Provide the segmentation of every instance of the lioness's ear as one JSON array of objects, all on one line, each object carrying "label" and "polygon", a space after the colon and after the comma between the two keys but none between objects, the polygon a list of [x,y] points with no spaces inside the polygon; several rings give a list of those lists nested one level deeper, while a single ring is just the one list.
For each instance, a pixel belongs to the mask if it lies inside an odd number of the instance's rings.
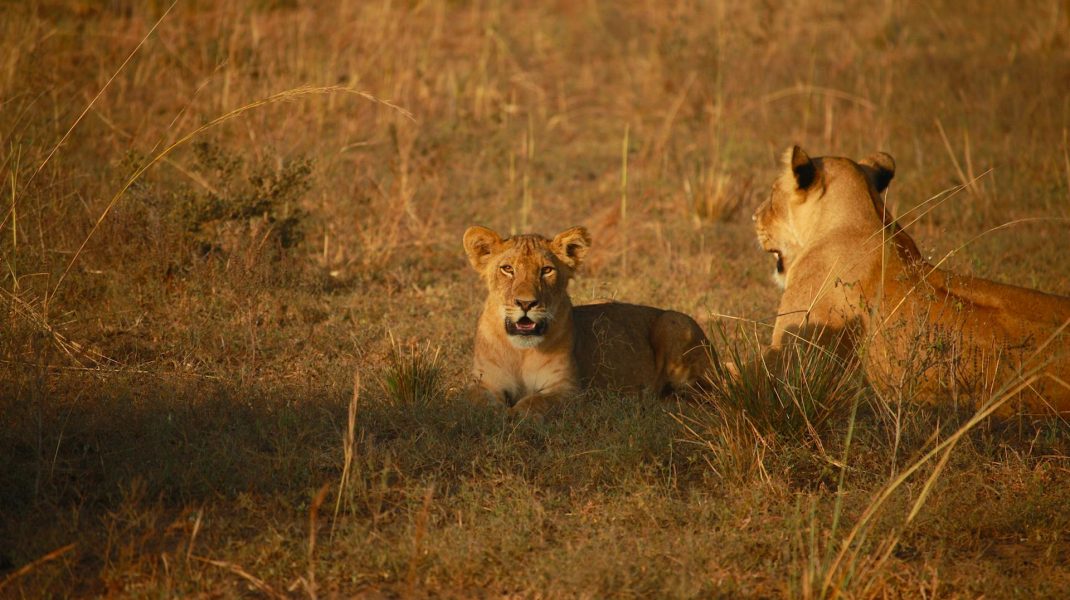
[{"label": "lioness's ear", "polygon": [[882,192],[887,188],[894,176],[895,172],[895,162],[892,156],[883,152],[878,152],[873,155],[862,160],[859,164],[865,167],[869,167],[871,176],[878,193]]},{"label": "lioness's ear", "polygon": [[796,145],[791,149],[790,164],[798,189],[807,189],[814,181],[816,177],[816,168],[812,160],[800,146]]},{"label": "lioness's ear", "polygon": [[463,244],[469,260],[475,270],[482,272],[489,257],[497,251],[502,241],[501,237],[495,232],[487,228],[479,226],[473,226],[467,229],[463,237]]},{"label": "lioness's ear", "polygon": [[590,246],[591,240],[588,231],[583,227],[573,227],[555,236],[550,246],[553,253],[569,267],[575,269],[580,265]]}]

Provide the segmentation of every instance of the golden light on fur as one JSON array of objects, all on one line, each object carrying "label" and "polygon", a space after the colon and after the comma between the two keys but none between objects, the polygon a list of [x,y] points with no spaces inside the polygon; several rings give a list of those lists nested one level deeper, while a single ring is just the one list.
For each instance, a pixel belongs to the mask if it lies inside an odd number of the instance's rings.
[{"label": "golden light on fur", "polygon": [[[891,156],[880,152],[860,162],[834,157],[810,158],[798,145],[784,153],[785,167],[769,199],[761,205],[753,217],[760,246],[776,256],[784,287],[773,334],[772,353],[799,339],[829,341],[832,337],[848,339],[838,350],[860,354],[869,380],[884,392],[893,392],[926,403],[951,398],[982,404],[995,389],[1018,373],[1041,366],[1043,377],[1020,393],[1018,408],[1034,412],[1070,413],[1070,388],[1059,383],[1070,379],[1070,358],[1065,337],[1057,335],[1070,318],[1070,299],[947,272],[925,262],[912,239],[893,220],[880,196],[894,175],[895,163]],[[1004,415],[1017,404],[1008,403]]]}]

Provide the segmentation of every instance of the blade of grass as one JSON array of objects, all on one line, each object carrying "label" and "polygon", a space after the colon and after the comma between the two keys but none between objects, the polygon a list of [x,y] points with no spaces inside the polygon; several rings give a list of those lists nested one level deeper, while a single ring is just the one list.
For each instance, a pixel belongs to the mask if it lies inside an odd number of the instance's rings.
[{"label": "blade of grass", "polygon": [[1002,393],[976,413],[947,439],[937,445],[890,481],[877,492],[855,525],[841,543],[841,547],[827,571],[821,587],[823,595],[833,588],[833,580],[840,571],[840,567],[845,561],[856,540],[867,533],[871,522],[884,504],[906,480],[934,457],[956,443],[967,433],[1017,394],[1036,381],[1039,375],[1034,373],[1027,378],[1020,379],[1013,387],[1005,387]]},{"label": "blade of grass", "polygon": [[58,558],[72,551],[76,546],[75,542],[67,545],[52,551],[20,568],[4,577],[0,582],[0,591],[1,591],[16,580],[28,574],[42,565]]},{"label": "blade of grass", "polygon": [[332,520],[330,539],[333,539],[344,492],[347,488],[350,480],[355,443],[355,421],[359,401],[361,385],[361,378],[359,371],[354,376],[353,393],[347,411],[347,428],[345,437],[343,441],[343,470],[340,478],[338,492]]},{"label": "blade of grass", "polygon": [[[178,2],[178,0],[173,0],[122,63],[113,73],[97,93],[85,107],[61,138],[52,148],[41,163],[28,179],[24,187],[29,185],[50,161],[57,151],[66,141],[74,130],[80,123],[116,78],[125,68],[163,21]],[[0,229],[14,213],[14,202],[11,209],[0,225]]]},{"label": "blade of grass", "polygon": [[206,558],[207,557],[194,556],[193,558],[201,562],[227,570],[247,581],[262,593],[270,598],[280,599],[281,600],[287,598],[287,596],[279,592],[263,580],[253,575],[244,569],[239,565],[233,563]]}]

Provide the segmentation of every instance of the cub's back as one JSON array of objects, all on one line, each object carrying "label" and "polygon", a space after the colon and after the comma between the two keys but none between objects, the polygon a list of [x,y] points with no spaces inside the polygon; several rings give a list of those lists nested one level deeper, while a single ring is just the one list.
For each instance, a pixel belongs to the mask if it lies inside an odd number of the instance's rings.
[{"label": "cub's back", "polygon": [[613,302],[606,302],[573,307],[573,315],[575,335],[574,344],[574,354],[582,385],[629,392],[639,392],[658,376],[654,350],[651,341],[651,331],[657,319],[668,311],[654,307]]}]

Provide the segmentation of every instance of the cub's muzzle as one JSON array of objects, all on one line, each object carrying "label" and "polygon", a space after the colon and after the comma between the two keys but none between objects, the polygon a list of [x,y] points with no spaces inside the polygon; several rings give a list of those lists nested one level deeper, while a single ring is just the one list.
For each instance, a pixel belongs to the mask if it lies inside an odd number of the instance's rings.
[{"label": "cub's muzzle", "polygon": [[517,336],[540,336],[544,335],[547,328],[547,323],[545,320],[535,321],[526,315],[514,321],[511,317],[505,317],[505,328],[508,335]]}]

